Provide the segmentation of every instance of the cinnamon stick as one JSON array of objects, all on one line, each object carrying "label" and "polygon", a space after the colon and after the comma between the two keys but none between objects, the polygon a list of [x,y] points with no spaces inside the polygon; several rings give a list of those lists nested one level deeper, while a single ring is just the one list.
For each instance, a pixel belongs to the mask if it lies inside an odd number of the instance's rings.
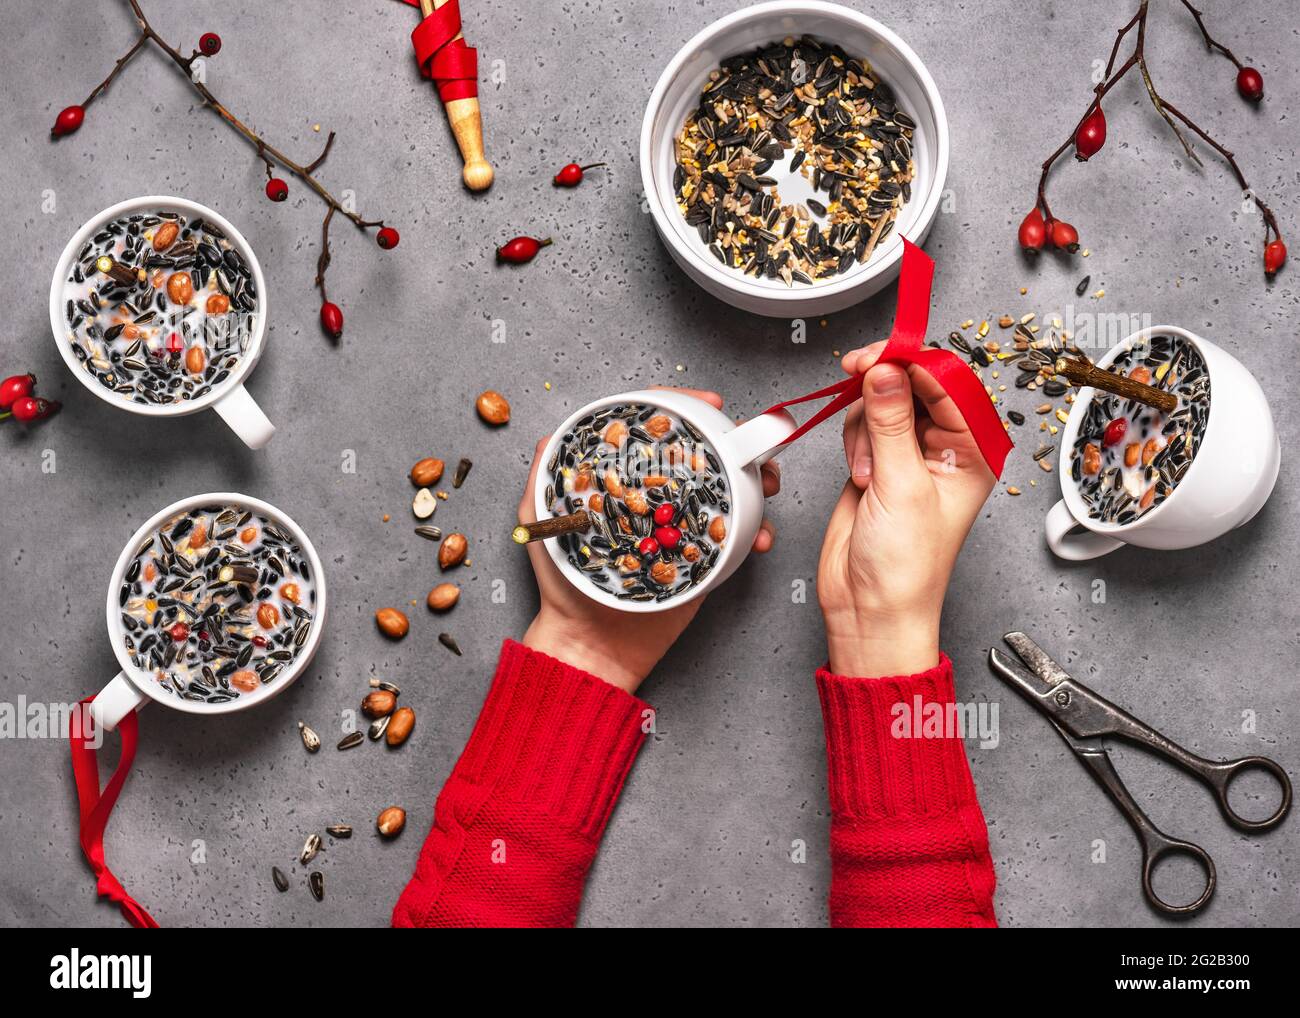
[{"label": "cinnamon stick", "polygon": [[96,268],[102,273],[121,285],[133,286],[144,277],[144,269],[134,270],[116,261],[110,256],[100,256],[96,261]]},{"label": "cinnamon stick", "polygon": [[512,539],[519,545],[589,529],[591,525],[591,520],[587,510],[580,510],[572,514],[520,525],[512,530]]},{"label": "cinnamon stick", "polygon": [[1173,412],[1177,406],[1177,397],[1173,394],[1119,374],[1076,359],[1061,358],[1056,361],[1056,372],[1077,386],[1092,386],[1122,397],[1136,401],[1167,413]]}]

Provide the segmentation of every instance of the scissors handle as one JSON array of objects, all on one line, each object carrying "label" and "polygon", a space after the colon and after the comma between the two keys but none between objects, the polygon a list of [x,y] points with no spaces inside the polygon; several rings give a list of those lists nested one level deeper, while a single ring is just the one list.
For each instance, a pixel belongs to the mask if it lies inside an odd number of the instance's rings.
[{"label": "scissors handle", "polygon": [[[1070,734],[1081,737],[1098,736],[1115,736],[1143,745],[1170,760],[1207,785],[1213,792],[1221,812],[1229,825],[1246,832],[1260,832],[1278,825],[1288,814],[1292,799],[1292,785],[1284,769],[1273,760],[1258,755],[1227,761],[1212,761],[1191,752],[1116,705],[1071,679],[1066,679],[1057,685],[1050,701],[1055,708],[1055,717]],[[1237,813],[1229,802],[1228,789],[1234,780],[1248,770],[1263,770],[1276,779],[1281,791],[1281,801],[1272,815],[1262,820],[1250,820]]]},{"label": "scissors handle", "polygon": [[[1199,777],[1212,789],[1225,820],[1234,827],[1245,832],[1255,832],[1267,830],[1279,824],[1288,814],[1292,800],[1292,788],[1290,780],[1284,769],[1273,760],[1259,755],[1221,762],[1210,761],[1188,754],[1192,760],[1183,764]],[[1244,773],[1251,770],[1262,770],[1271,775],[1277,782],[1281,790],[1281,799],[1274,813],[1263,820],[1251,820],[1240,815],[1233,809],[1228,796],[1228,790],[1232,782]]]},{"label": "scissors handle", "polygon": [[[1215,866],[1210,856],[1197,844],[1169,837],[1159,830],[1140,807],[1120,778],[1104,748],[1076,750],[1076,756],[1114,801],[1139,838],[1143,853],[1142,884],[1145,897],[1154,908],[1168,915],[1179,917],[1191,916],[1200,911],[1212,898],[1217,882]],[[1206,883],[1200,895],[1189,904],[1175,905],[1162,900],[1154,889],[1152,878],[1158,863],[1175,855],[1188,855],[1199,863],[1206,876]]]}]

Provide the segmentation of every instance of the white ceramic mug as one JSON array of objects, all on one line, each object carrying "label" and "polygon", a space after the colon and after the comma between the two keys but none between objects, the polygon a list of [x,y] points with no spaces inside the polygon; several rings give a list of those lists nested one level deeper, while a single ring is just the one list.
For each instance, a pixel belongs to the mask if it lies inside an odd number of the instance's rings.
[{"label": "white ceramic mug", "polygon": [[[645,613],[661,611],[686,603],[712,590],[734,572],[749,553],[763,518],[764,500],[760,467],[779,451],[781,445],[796,429],[795,419],[785,410],[763,414],[739,425],[711,405],[691,395],[676,390],[645,390],[618,394],[591,403],[574,412],[554,433],[542,454],[541,463],[548,463],[567,433],[581,418],[610,406],[635,403],[659,407],[691,424],[717,454],[730,492],[729,532],[721,548],[719,558],[707,576],[688,590],[664,601],[637,602],[618,598],[594,585],[587,576],[574,568],[556,540],[546,540],[546,548],[558,568],[575,587],[594,600],[623,611]],[[534,498],[536,520],[551,518],[552,512],[545,500],[545,489],[550,480],[545,470],[539,470]]]},{"label": "white ceramic mug", "polygon": [[[326,621],[327,601],[325,576],[318,555],[303,530],[286,514],[266,502],[239,493],[205,493],[178,501],[158,512],[137,529],[120,554],[109,585],[106,603],[106,618],[112,645],[122,669],[95,697],[89,708],[97,728],[112,732],[126,715],[153,700],[173,709],[200,714],[224,714],[246,709],[267,700],[283,691],[306,669],[318,647]],[[119,596],[126,572],[142,542],[164,522],[179,514],[201,506],[228,504],[252,510],[275,523],[295,539],[309,565],[316,591],[313,620],[306,640],[296,656],[269,684],[222,703],[204,703],[185,699],[159,687],[154,678],[134,665],[125,647],[125,634]]]},{"label": "white ceramic mug", "polygon": [[1060,441],[1059,474],[1063,497],[1049,512],[1045,521],[1047,544],[1058,557],[1079,562],[1104,555],[1126,544],[1155,549],[1181,549],[1203,544],[1251,520],[1264,505],[1272,491],[1280,469],[1280,443],[1266,397],[1255,378],[1239,361],[1209,341],[1177,327],[1161,326],[1141,330],[1110,349],[1097,363],[1106,368],[1138,339],[1161,334],[1176,336],[1195,348],[1204,361],[1210,380],[1210,409],[1202,441],[1185,475],[1162,502],[1133,521],[1122,525],[1091,519],[1071,474],[1071,451],[1096,389],[1085,387],[1077,395]]},{"label": "white ceramic mug", "polygon": [[[244,387],[244,382],[260,358],[264,346],[267,318],[267,290],[260,263],[248,242],[238,230],[216,212],[196,202],[172,196],[143,196],[118,203],[92,217],[68,242],[56,264],[50,294],[50,322],[57,347],[72,373],[95,395],[113,405],[137,414],[158,418],[184,416],[212,407],[250,448],[259,449],[268,443],[276,429]],[[247,263],[256,287],[258,308],[252,313],[249,344],[227,379],[200,398],[162,405],[137,403],[103,385],[84,368],[73,352],[65,312],[64,289],[75,259],[86,243],[108,223],[126,215],[156,211],[180,212],[190,219],[201,218],[216,224]]]}]

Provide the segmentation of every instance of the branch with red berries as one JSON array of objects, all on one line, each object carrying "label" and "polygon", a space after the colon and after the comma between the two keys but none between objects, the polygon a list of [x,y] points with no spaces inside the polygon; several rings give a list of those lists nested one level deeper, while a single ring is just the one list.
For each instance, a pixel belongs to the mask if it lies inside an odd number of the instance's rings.
[{"label": "branch with red berries", "polygon": [[277,165],[299,179],[318,195],[327,207],[322,229],[322,250],[318,263],[315,285],[321,290],[320,320],[323,329],[334,338],[340,337],[343,329],[343,316],[340,308],[327,299],[325,285],[325,272],[330,260],[329,227],[336,212],[346,217],[361,231],[377,228],[376,240],[381,248],[388,249],[398,246],[399,232],[378,220],[368,220],[343,205],[313,175],[329,155],[336,135],[331,131],[319,156],[308,164],[299,164],[269,143],[231,113],[193,73],[194,60],[214,56],[221,50],[222,41],[216,33],[208,32],[201,35],[198,47],[187,57],[164,40],[150,25],[137,0],[128,0],[142,34],[116,63],[106,78],[94,88],[82,104],[68,107],[59,113],[51,133],[55,138],[70,134],[82,126],[86,108],[104,92],[131,59],[148,43],[154,44],[183,71],[193,87],[208,106],[249,142],[265,165],[267,174],[266,195],[271,201],[282,202],[289,196],[288,182],[275,174]]},{"label": "branch with red berries", "polygon": [[[1242,190],[1259,209],[1264,225],[1264,270],[1270,278],[1284,266],[1288,254],[1275,215],[1266,203],[1250,188],[1234,154],[1158,93],[1147,65],[1145,48],[1149,0],[1141,0],[1137,13],[1117,33],[1102,80],[1094,87],[1094,97],[1070,136],[1042,164],[1036,205],[1019,226],[1019,241],[1025,252],[1036,253],[1050,243],[1055,248],[1073,253],[1080,247],[1077,228],[1053,215],[1046,196],[1046,182],[1056,160],[1073,145],[1077,161],[1084,162],[1099,152],[1106,142],[1107,125],[1101,102],[1104,96],[1134,68],[1138,70],[1152,104],[1171,129],[1192,162],[1202,165],[1180,124],[1213,148],[1226,161]],[[1209,51],[1221,53],[1237,67],[1236,87],[1243,98],[1256,104],[1263,99],[1263,79],[1258,69],[1243,65],[1229,49],[1210,35],[1201,13],[1187,0],[1180,0],[1195,21]],[[1135,32],[1134,48],[1126,60],[1115,69],[1121,45],[1130,32]]]},{"label": "branch with red berries", "polygon": [[42,421],[54,415],[62,408],[58,401],[48,400],[35,395],[36,377],[29,373],[9,377],[0,382],[0,423],[11,418],[24,424]]}]

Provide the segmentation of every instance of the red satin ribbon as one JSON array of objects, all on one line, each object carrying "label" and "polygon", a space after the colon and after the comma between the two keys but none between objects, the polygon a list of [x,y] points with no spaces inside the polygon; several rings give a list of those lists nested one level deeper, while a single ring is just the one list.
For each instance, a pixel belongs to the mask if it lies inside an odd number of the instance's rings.
[{"label": "red satin ribbon", "polygon": [[[420,22],[412,34],[412,40],[421,74],[434,80],[442,102],[477,97],[477,50],[466,45],[465,40],[454,38],[462,31],[458,0],[450,0]],[[419,7],[419,0],[402,0],[408,5]]]},{"label": "red satin ribbon", "polygon": [[[877,363],[888,362],[904,366],[915,364],[930,374],[953,400],[969,427],[983,457],[995,476],[1000,477],[1006,457],[1013,445],[981,382],[968,365],[953,352],[923,346],[928,319],[934,263],[921,249],[904,238],[904,252],[898,287],[898,298],[893,330]],[[779,403],[763,412],[768,413],[828,396],[836,397],[794,431],[784,442],[791,442],[856,401],[862,394],[863,375],[859,374],[804,396]]]},{"label": "red satin ribbon", "polygon": [[97,893],[115,903],[132,926],[139,928],[158,928],[158,924],[141,905],[131,897],[106,864],[103,837],[110,816],[133,761],[138,739],[138,721],[134,712],[127,715],[118,726],[122,745],[118,766],[101,794],[96,750],[85,745],[91,736],[89,706],[94,697],[89,697],[82,701],[69,733],[73,768],[79,803],[81,847],[97,878]]}]

